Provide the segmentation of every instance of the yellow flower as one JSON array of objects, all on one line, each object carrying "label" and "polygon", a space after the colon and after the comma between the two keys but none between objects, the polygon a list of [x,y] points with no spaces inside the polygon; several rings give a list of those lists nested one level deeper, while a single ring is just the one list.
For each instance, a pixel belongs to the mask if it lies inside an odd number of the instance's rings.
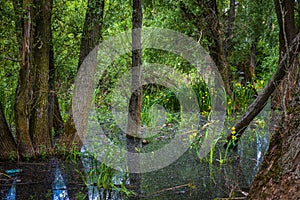
[{"label": "yellow flower", "polygon": [[233,125],[231,134],[234,135],[236,134],[235,127]]},{"label": "yellow flower", "polygon": [[190,133],[189,138],[190,140],[194,140],[197,134],[195,133],[191,134]]},{"label": "yellow flower", "polygon": [[260,84],[263,85],[264,84],[264,80],[260,80]]},{"label": "yellow flower", "polygon": [[149,96],[148,95],[144,98],[149,99]]},{"label": "yellow flower", "polygon": [[235,135],[232,135],[232,140],[236,140],[237,139]]},{"label": "yellow flower", "polygon": [[228,105],[232,104],[231,103],[231,101],[228,101]]}]

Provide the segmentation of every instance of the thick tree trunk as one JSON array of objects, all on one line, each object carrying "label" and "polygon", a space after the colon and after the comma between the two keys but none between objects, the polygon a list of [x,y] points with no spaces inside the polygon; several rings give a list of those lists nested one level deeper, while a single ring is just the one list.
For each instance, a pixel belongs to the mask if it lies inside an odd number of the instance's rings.
[{"label": "thick tree trunk", "polygon": [[[272,135],[268,152],[265,156],[262,166],[251,187],[249,199],[268,199],[272,200],[291,199],[300,199],[300,180],[299,176],[300,166],[300,123],[299,125],[300,117],[300,102],[299,98],[300,94],[300,73],[298,73],[296,83],[292,84],[285,79],[284,85],[288,84],[288,86],[291,90],[291,95],[292,99],[287,103],[287,112],[281,116],[280,122],[277,125]],[[297,68],[299,71],[299,64]]]},{"label": "thick tree trunk", "polygon": [[[22,3],[20,1],[16,1],[14,5],[15,6],[16,18],[17,36],[21,37],[21,39],[18,39],[21,58],[18,85],[16,93],[15,106],[15,117],[16,135],[18,151],[22,157],[23,156],[30,157],[34,155],[34,151],[29,132],[29,117],[30,109],[32,98],[32,92],[31,81],[32,79],[30,75],[31,66],[32,62],[31,50],[32,46],[32,10],[32,1],[26,1]],[[19,13],[23,13],[22,17],[20,17]],[[18,29],[20,25],[24,25],[20,29]],[[24,11],[22,12],[23,7]]]},{"label": "thick tree trunk", "polygon": [[[82,40],[81,38],[80,55],[78,65],[78,70],[84,60],[88,55],[96,46],[100,41],[102,37],[102,28],[104,9],[104,0],[89,0],[88,3],[83,31]],[[68,119],[64,127],[63,133],[60,137],[58,142],[58,146],[67,148],[65,150],[71,150],[75,146],[79,150],[81,149],[82,143],[79,136],[77,135],[72,113],[72,106],[70,106]]]},{"label": "thick tree trunk", "polygon": [[[260,170],[255,179],[251,187],[250,192],[249,199],[300,199],[300,180],[299,176],[300,166],[300,99],[299,101],[300,91],[299,54],[299,40],[297,44],[298,48],[294,52],[295,56],[290,56],[289,62],[285,64],[287,66],[291,65],[286,76],[283,81],[277,89],[276,94],[273,98],[273,108],[280,109],[279,115],[276,116],[278,120],[273,121],[275,125],[272,130],[272,135],[268,152],[265,157]],[[287,48],[292,42],[292,38],[296,35],[294,16],[294,1],[285,1],[275,0],[275,6],[280,29],[279,37],[280,45],[280,59],[288,51]]]},{"label": "thick tree trunk", "polygon": [[0,147],[1,151],[0,152],[0,160],[7,160],[7,158],[14,158],[16,159],[18,157],[17,148],[15,141],[11,132],[10,131],[8,126],[4,115],[2,105],[0,101],[0,139],[1,137],[0,143]]},{"label": "thick tree trunk", "polygon": [[33,66],[34,79],[33,92],[33,102],[30,119],[30,132],[32,139],[33,144],[35,149],[37,153],[44,153],[51,149],[52,145],[52,139],[51,134],[48,127],[48,112],[47,108],[48,104],[48,89],[49,74],[50,52],[51,21],[52,5],[52,0],[45,1],[34,1],[35,16],[34,17],[34,38],[33,57],[34,61]]},{"label": "thick tree trunk", "polygon": [[50,49],[50,37],[52,5],[52,1],[18,0],[14,2],[14,6],[16,18],[15,22],[17,38],[21,60],[18,84],[15,103],[15,114],[16,136],[18,151],[22,157],[31,157],[40,153],[46,153],[50,150],[52,145],[51,140],[51,136],[48,129],[47,101],[48,99],[48,77]]}]

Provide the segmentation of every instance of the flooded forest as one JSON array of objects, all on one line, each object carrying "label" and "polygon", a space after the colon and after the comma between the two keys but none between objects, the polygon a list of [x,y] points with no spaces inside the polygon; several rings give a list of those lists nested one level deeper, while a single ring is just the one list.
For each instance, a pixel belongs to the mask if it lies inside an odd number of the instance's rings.
[{"label": "flooded forest", "polygon": [[300,199],[300,70],[299,66],[300,38],[300,0],[252,1],[248,0],[41,0],[0,0],[0,199],[7,200],[172,200],[231,200],[250,199],[265,200]]}]

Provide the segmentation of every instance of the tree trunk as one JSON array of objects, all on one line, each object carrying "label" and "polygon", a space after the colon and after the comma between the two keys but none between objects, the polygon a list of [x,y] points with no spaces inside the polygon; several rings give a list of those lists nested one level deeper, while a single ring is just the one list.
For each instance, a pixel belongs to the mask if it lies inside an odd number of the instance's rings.
[{"label": "tree trunk", "polygon": [[[277,200],[286,199],[300,199],[300,180],[299,176],[300,164],[300,123],[299,125],[300,117],[300,102],[299,98],[300,94],[300,74],[298,71],[297,82],[293,84],[289,83],[287,79],[285,79],[284,85],[288,84],[288,86],[291,90],[291,99],[287,105],[287,110],[288,112],[282,115],[280,120],[277,124],[276,129],[273,131],[268,152],[265,157],[260,169],[251,187],[249,199],[268,199],[272,200],[279,199]],[[299,69],[299,64],[297,68]]]},{"label": "tree trunk", "polygon": [[[81,42],[80,51],[80,55],[78,65],[78,70],[84,60],[88,55],[96,46],[100,41],[102,37],[102,29],[104,9],[104,0],[89,0],[88,3],[85,20]],[[75,146],[79,150],[81,149],[82,143],[79,136],[77,135],[72,113],[72,106],[70,106],[68,118],[64,128],[63,133],[60,137],[58,142],[58,146],[62,147],[66,147],[66,150],[71,150]]]},{"label": "tree trunk", "polygon": [[131,97],[129,102],[128,115],[128,120],[126,136],[127,138],[127,148],[129,152],[136,153],[134,154],[128,154],[128,159],[127,163],[129,172],[131,172],[130,177],[131,183],[134,187],[134,190],[137,195],[129,199],[139,199],[140,187],[141,181],[141,177],[140,173],[132,173],[140,171],[140,159],[138,154],[137,149],[141,147],[140,119],[141,115],[142,103],[142,87],[141,83],[142,61],[142,46],[141,39],[142,19],[143,15],[142,10],[142,0],[132,0],[132,64],[131,68],[132,72],[131,89]]},{"label": "tree trunk", "polygon": [[[295,4],[294,1],[288,1],[281,3],[279,2],[281,1],[274,0],[278,23],[279,23],[279,45],[280,43],[279,50],[280,60],[281,60],[283,56],[288,50],[288,48],[295,37],[297,33],[295,25],[294,12],[294,8]],[[279,84],[276,89],[272,98],[272,102],[271,106],[273,111],[277,110],[281,111],[286,108],[283,107],[282,101],[286,101],[285,100],[281,98],[283,93],[284,88],[284,84]],[[284,78],[289,79],[287,75],[286,77]]]},{"label": "tree trunk", "polygon": [[[299,55],[299,42],[297,43],[298,48],[293,53],[296,55],[291,57],[286,65],[291,65],[285,78],[276,90],[276,94],[273,98],[273,108],[280,109],[281,112],[276,116],[275,125],[272,130],[272,135],[268,152],[266,154],[260,170],[255,179],[250,189],[249,199],[300,199],[300,180],[299,176],[300,166],[300,102],[299,98],[300,94],[300,79],[298,53]],[[280,59],[288,51],[287,48],[291,43],[296,34],[294,15],[294,1],[285,1],[275,0],[275,6],[280,29],[279,35],[280,47]]]},{"label": "tree trunk", "polygon": [[141,34],[142,22],[142,0],[133,0],[132,6],[133,10],[132,17],[132,65],[131,69],[132,69],[131,94],[131,98],[129,104],[129,111],[127,131],[127,135],[130,136],[140,138],[140,118],[142,103],[142,95],[141,78],[142,56]]},{"label": "tree trunk", "polygon": [[[29,117],[30,109],[32,98],[31,77],[30,75],[32,60],[31,50],[32,46],[32,12],[32,1],[24,1],[22,4],[21,1],[16,1],[14,5],[15,7],[16,18],[17,35],[20,47],[19,47],[21,59],[19,75],[18,84],[16,93],[15,106],[15,117],[16,135],[18,151],[22,157],[23,156],[30,157],[34,155],[34,151],[29,132]],[[20,13],[24,13],[22,15],[20,18]],[[21,24],[20,30],[18,29]],[[24,11],[21,10],[24,8]]]},{"label": "tree trunk", "polygon": [[51,136],[48,129],[47,101],[48,99],[48,77],[50,49],[52,1],[19,0],[14,2],[14,6],[16,18],[15,20],[17,39],[19,46],[19,50],[21,59],[18,85],[16,93],[15,108],[16,136],[18,151],[22,157],[31,157],[40,153],[46,153],[50,150],[52,145],[51,140]]},{"label": "tree trunk", "polygon": [[4,115],[2,105],[0,101],[0,139],[1,137],[0,144],[0,150],[1,148],[0,155],[0,160],[7,160],[7,158],[16,158],[18,157],[17,148],[15,141],[11,132],[10,131],[8,126]]},{"label": "tree trunk", "polygon": [[42,1],[35,0],[34,3],[34,23],[34,35],[33,60],[34,58],[33,67],[34,78],[33,93],[33,104],[31,108],[30,125],[30,132],[35,150],[39,153],[44,153],[51,149],[52,145],[52,139],[51,134],[48,127],[48,112],[47,108],[48,104],[48,89],[49,74],[50,52],[51,21],[52,5],[52,0]]},{"label": "tree trunk", "polygon": [[227,48],[225,51],[224,46],[225,48],[224,43],[221,33],[222,33],[218,16],[218,11],[217,4],[216,0],[210,0],[206,2],[204,14],[205,20],[207,21],[206,25],[206,29],[210,32],[206,33],[210,41],[211,39],[212,45],[209,47],[210,55],[214,61],[221,75],[222,79],[224,83],[225,90],[228,97],[228,98],[232,98],[232,89],[230,85],[231,84],[230,77],[229,68],[226,55]]}]

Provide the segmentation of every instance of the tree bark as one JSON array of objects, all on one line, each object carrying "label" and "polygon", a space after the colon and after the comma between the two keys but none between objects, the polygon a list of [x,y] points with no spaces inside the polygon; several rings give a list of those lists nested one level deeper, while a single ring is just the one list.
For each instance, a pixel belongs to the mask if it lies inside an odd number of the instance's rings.
[{"label": "tree bark", "polygon": [[[88,55],[96,46],[100,41],[102,37],[102,29],[104,10],[104,0],[89,0],[88,3],[85,20],[81,42],[80,50],[80,54],[77,69],[79,69],[81,65],[84,60]],[[72,149],[75,146],[79,150],[81,149],[82,143],[79,136],[77,135],[72,113],[72,106],[70,106],[68,119],[64,127],[63,133],[60,137],[58,142],[58,146],[65,147],[67,151]]]},{"label": "tree bark", "polygon": [[0,155],[0,160],[7,160],[7,158],[14,158],[16,159],[18,157],[17,146],[14,139],[12,134],[8,126],[4,115],[2,105],[0,101],[0,139],[1,137],[0,144],[0,150],[1,148]]},{"label": "tree bark", "polygon": [[52,42],[52,32],[51,30],[50,52],[49,71],[49,84],[48,103],[48,123],[49,133],[53,134],[52,133],[53,129],[54,131],[54,135],[53,140],[54,140],[59,136],[63,129],[64,125],[63,119],[62,118],[60,109],[57,95],[55,89],[55,81],[56,79],[55,74],[54,55],[53,47]]},{"label": "tree bark", "polygon": [[137,195],[129,199],[139,199],[140,187],[141,181],[141,177],[140,173],[132,173],[140,171],[140,159],[138,154],[137,149],[141,147],[140,119],[141,115],[142,103],[142,87],[141,83],[142,75],[142,51],[141,34],[143,13],[142,12],[142,0],[132,0],[132,64],[131,68],[132,72],[131,88],[131,97],[129,102],[128,115],[128,120],[126,136],[127,138],[127,150],[136,154],[128,154],[127,163],[129,172],[131,172],[130,177],[131,183],[134,187],[134,190]]},{"label": "tree bark", "polygon": [[[295,37],[297,33],[295,24],[294,13],[294,9],[295,3],[292,1],[288,1],[281,4],[280,1],[274,1],[279,27],[279,42],[280,46],[279,47],[280,59],[281,59],[283,55],[287,52],[288,48]],[[273,105],[272,106],[275,110],[275,108],[282,109],[280,106],[281,97],[280,94],[281,93],[280,88],[282,91],[282,85],[279,85],[276,90],[272,100]]]},{"label": "tree bark", "polygon": [[[15,7],[16,18],[17,36],[22,37],[18,40],[20,47],[19,47],[21,59],[19,75],[18,84],[16,92],[15,107],[15,117],[16,135],[18,152],[19,152],[21,156],[31,157],[34,155],[34,151],[31,139],[29,132],[29,117],[32,98],[31,75],[31,71],[32,57],[31,53],[32,45],[32,19],[33,12],[32,9],[32,3],[34,3],[31,0],[22,2],[17,0],[14,5]],[[20,27],[20,31],[17,27],[22,25],[24,25]],[[23,13],[21,16],[18,14]]]},{"label": "tree bark", "polygon": [[52,7],[52,0],[42,1],[35,0],[34,3],[34,23],[34,35],[33,60],[34,58],[33,67],[34,78],[33,91],[33,104],[31,108],[30,125],[30,132],[35,150],[39,153],[44,153],[50,150],[52,146],[52,139],[51,134],[48,127],[48,112],[47,108],[48,104],[48,90],[50,54],[51,19]]},{"label": "tree bark", "polygon": [[[298,199],[300,198],[300,180],[299,176],[300,164],[300,123],[299,125],[300,117],[300,102],[299,98],[300,94],[300,74],[298,71],[296,83],[291,83],[286,78],[282,84],[288,84],[289,88],[291,88],[291,99],[286,106],[287,106],[287,113],[283,114],[279,122],[273,132],[268,151],[265,157],[259,172],[256,176],[254,181],[250,189],[250,193],[249,199]],[[299,64],[297,67],[299,71]]]},{"label": "tree bark", "polygon": [[[276,108],[280,108],[281,112],[277,118],[278,120],[272,122],[277,125],[273,127],[269,149],[265,157],[259,172],[256,177],[250,189],[249,199],[300,199],[300,180],[299,176],[300,164],[300,98],[299,100],[300,92],[299,53],[299,37],[300,33],[298,33],[297,38],[298,38],[297,47],[291,56],[289,55],[286,63],[285,63],[287,74],[277,89],[277,94],[273,97]],[[287,47],[295,42],[291,38],[295,35],[294,6],[294,1],[288,1],[274,0],[278,20],[280,29],[279,37],[280,45],[280,57],[281,59],[286,52],[289,52]]]},{"label": "tree bark", "polygon": [[141,34],[142,22],[142,0],[133,0],[132,27],[132,68],[131,66],[132,72],[132,78],[131,83],[132,91],[131,98],[129,104],[129,111],[127,131],[127,136],[131,137],[129,136],[140,138],[140,118],[142,103],[142,95],[141,78],[142,56]]},{"label": "tree bark", "polygon": [[[222,32],[220,25],[219,16],[218,18],[219,13],[216,0],[207,0],[206,3],[204,14],[205,20],[208,22],[204,25],[206,25],[206,29],[210,31],[207,34],[208,38],[211,40],[212,44],[209,48],[210,54],[216,65],[221,75],[228,98],[232,98],[232,89],[230,85],[230,77],[229,68],[227,60],[226,53],[227,49],[224,48],[224,41],[221,34]],[[228,35],[227,37],[232,37]]]},{"label": "tree bark", "polygon": [[18,151],[22,157],[32,157],[41,153],[46,153],[52,148],[51,136],[48,127],[48,114],[47,110],[48,90],[48,76],[50,53],[51,22],[52,6],[52,0],[48,1],[26,0],[22,1],[18,0],[14,2],[14,6],[16,18],[15,20],[17,39],[19,46],[19,51],[21,59],[18,85],[16,93],[15,110],[16,136]]}]

